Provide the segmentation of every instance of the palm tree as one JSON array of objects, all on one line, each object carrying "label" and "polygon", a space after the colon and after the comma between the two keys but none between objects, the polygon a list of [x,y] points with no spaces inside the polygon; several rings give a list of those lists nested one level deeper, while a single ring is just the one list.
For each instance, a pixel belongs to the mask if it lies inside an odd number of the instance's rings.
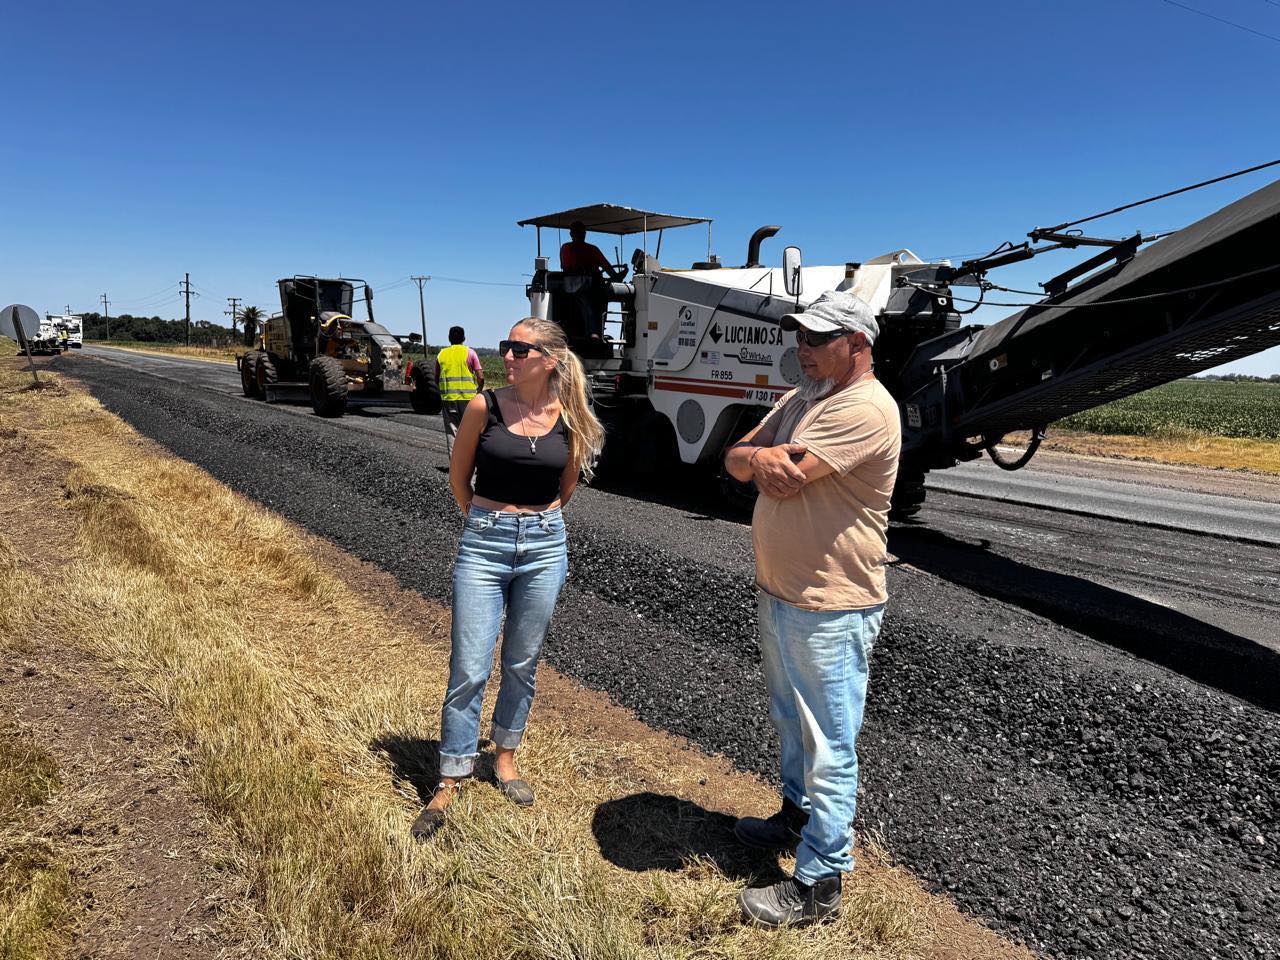
[{"label": "palm tree", "polygon": [[[262,311],[257,306],[248,306],[239,311],[239,318],[244,324],[244,344],[251,345],[256,336],[257,328],[262,319]],[[233,337],[235,319],[233,317]]]}]

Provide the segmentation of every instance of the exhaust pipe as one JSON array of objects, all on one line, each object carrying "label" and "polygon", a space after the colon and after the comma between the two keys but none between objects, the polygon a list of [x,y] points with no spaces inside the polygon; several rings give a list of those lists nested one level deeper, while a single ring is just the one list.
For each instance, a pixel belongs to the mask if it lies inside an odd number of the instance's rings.
[{"label": "exhaust pipe", "polygon": [[754,232],[749,241],[747,261],[744,267],[749,268],[760,267],[759,252],[761,244],[764,240],[774,236],[780,231],[781,227],[776,225],[767,225],[761,227]]}]

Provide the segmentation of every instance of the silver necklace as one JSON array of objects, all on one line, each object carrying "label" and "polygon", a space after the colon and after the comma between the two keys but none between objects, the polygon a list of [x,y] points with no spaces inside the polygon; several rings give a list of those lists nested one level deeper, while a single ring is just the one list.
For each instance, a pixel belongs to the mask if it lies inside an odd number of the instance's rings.
[{"label": "silver necklace", "polygon": [[[517,392],[513,390],[513,394],[515,398],[522,425],[525,418],[524,411]],[[536,449],[537,437],[533,436],[525,436],[531,451],[531,455],[536,456]]]}]

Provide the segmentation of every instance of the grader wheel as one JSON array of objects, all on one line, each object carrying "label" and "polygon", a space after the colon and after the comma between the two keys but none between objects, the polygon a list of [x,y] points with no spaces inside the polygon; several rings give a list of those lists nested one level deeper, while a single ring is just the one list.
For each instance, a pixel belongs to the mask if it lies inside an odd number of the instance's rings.
[{"label": "grader wheel", "polygon": [[312,406],[316,414],[325,417],[341,417],[345,413],[348,390],[348,381],[339,361],[332,357],[323,356],[312,359],[309,369],[309,378]]}]

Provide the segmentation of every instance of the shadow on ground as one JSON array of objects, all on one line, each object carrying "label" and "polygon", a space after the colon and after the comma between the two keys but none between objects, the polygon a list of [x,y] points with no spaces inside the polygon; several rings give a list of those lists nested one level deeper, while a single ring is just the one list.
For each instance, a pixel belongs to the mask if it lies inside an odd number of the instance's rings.
[{"label": "shadow on ground", "polygon": [[890,533],[889,550],[902,561],[930,574],[999,601],[1019,607],[1096,640],[1176,672],[1189,679],[1275,712],[1280,712],[1280,653],[1170,608],[1083,578],[1043,569],[994,553],[987,542],[972,544],[927,527],[895,526]]},{"label": "shadow on ground", "polygon": [[[393,733],[383,735],[370,743],[370,750],[386,757],[390,764],[393,780],[411,783],[423,804],[428,803],[439,780],[439,741]],[[478,780],[494,781],[492,752],[482,751],[476,761],[473,777]]]},{"label": "shadow on ground", "polygon": [[644,792],[602,803],[597,807],[592,822],[592,830],[604,858],[618,867],[637,872],[653,870],[680,871],[696,860],[710,861],[726,876],[735,880],[771,883],[786,876],[777,864],[777,855],[743,847],[732,835],[735,817],[708,810],[694,802],[667,795]]}]

